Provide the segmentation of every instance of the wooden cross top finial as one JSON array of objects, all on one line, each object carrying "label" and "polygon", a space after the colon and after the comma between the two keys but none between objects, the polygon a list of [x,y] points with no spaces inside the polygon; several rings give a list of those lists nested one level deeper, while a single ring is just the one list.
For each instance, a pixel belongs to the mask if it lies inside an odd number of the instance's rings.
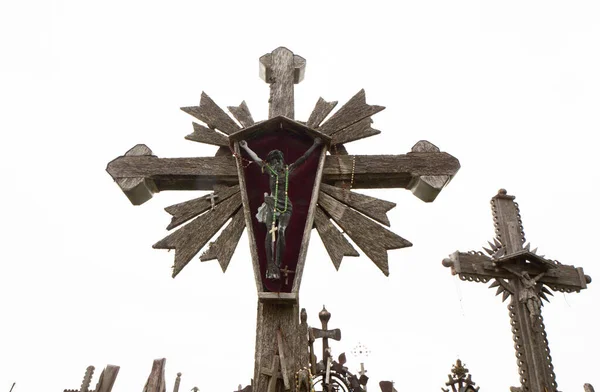
[{"label": "wooden cross top finial", "polygon": [[288,49],[284,47],[279,47],[272,52],[264,55],[259,59],[260,65],[260,76],[266,83],[270,84],[271,91],[269,102],[269,118],[273,118],[277,116],[284,116],[290,119],[294,119],[294,85],[302,81],[304,77],[304,73],[306,64],[306,60],[300,56],[296,55]]}]

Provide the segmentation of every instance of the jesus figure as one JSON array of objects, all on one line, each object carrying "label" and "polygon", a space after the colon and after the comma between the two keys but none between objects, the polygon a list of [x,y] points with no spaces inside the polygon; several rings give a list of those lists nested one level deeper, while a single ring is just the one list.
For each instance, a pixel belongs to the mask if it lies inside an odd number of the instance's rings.
[{"label": "jesus figure", "polygon": [[297,160],[289,166],[285,164],[283,153],[278,150],[273,150],[268,153],[266,160],[262,160],[255,152],[251,150],[245,140],[239,142],[240,147],[246,151],[253,161],[260,166],[264,174],[269,176],[270,195],[265,192],[263,204],[259,208],[256,216],[258,221],[265,224],[267,228],[267,233],[265,239],[265,245],[267,264],[266,278],[270,280],[277,280],[281,278],[280,272],[281,260],[285,250],[285,232],[291,218],[293,206],[288,196],[288,190],[289,178],[295,169],[304,163],[315,149],[323,141],[317,137],[310,148]]}]

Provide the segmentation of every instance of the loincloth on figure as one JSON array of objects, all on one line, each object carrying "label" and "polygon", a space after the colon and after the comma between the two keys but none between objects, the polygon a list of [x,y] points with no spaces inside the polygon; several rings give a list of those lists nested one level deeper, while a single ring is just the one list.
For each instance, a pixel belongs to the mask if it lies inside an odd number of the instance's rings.
[{"label": "loincloth on figure", "polygon": [[268,226],[272,225],[273,219],[275,219],[276,223],[282,226],[287,226],[291,217],[292,211],[292,204],[288,197],[286,207],[286,201],[283,197],[277,201],[277,210],[274,212],[274,204],[275,200],[273,196],[265,194],[263,204],[258,209],[256,216],[258,221],[267,225]]}]

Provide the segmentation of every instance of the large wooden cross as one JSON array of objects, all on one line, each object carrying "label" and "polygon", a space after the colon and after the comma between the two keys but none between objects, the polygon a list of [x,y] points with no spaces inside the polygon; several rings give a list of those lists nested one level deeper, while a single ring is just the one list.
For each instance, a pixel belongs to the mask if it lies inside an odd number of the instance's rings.
[{"label": "large wooden cross", "polygon": [[519,209],[514,196],[507,195],[506,190],[502,189],[491,200],[496,235],[493,242],[489,242],[490,248],[484,248],[488,255],[478,252],[456,252],[443,261],[443,265],[449,268],[463,280],[487,283],[494,280],[490,287],[497,287],[497,294],[503,294],[503,301],[510,297],[509,310],[521,385],[518,389],[524,392],[557,392],[557,387],[546,334],[541,313],[542,299],[548,301],[547,294],[553,295],[548,289],[563,292],[578,292],[591,282],[591,278],[583,273],[582,269],[544,258],[536,253],[537,249],[531,250],[529,244],[525,245],[525,238]]},{"label": "large wooden cross", "polygon": [[[407,188],[425,202],[432,202],[460,168],[458,160],[427,141],[419,141],[406,155],[348,155],[344,144],[381,133],[371,127],[371,116],[385,108],[367,104],[363,89],[326,120],[337,104],[319,98],[307,122],[294,120],[294,85],[303,79],[306,61],[282,46],[260,58],[260,76],[270,85],[269,120],[255,122],[245,102],[228,108],[233,118],[226,113],[206,94],[202,93],[199,106],[181,108],[206,125],[193,122],[194,132],[185,139],[218,146],[217,156],[194,158],[157,158],[146,145],[139,144],[108,164],[107,170],[133,204],[139,205],[151,198],[153,193],[168,190],[198,190],[211,191],[210,195],[167,207],[172,219],[167,229],[180,228],[153,246],[160,249],[175,249],[173,276],[177,275],[226,223],[225,228],[200,256],[201,261],[217,259],[224,272],[227,268],[243,230],[247,228],[259,300],[254,380],[256,391],[265,391],[270,380],[259,372],[271,364],[277,342],[277,331],[282,331],[288,371],[294,373],[309,363],[305,339],[297,339],[299,320],[298,296],[311,230],[316,228],[334,265],[337,270],[344,256],[359,256],[345,236],[349,237],[385,275],[389,274],[387,250],[411,246],[410,242],[383,227],[390,224],[386,214],[396,204],[350,191],[362,188]],[[289,182],[290,199],[294,206],[288,227],[272,224],[273,236],[286,236],[282,268],[286,276],[278,281],[269,280],[274,276],[265,276],[266,228],[257,221],[257,209],[270,185],[264,174],[269,162],[253,160],[246,147],[251,148],[263,159],[270,150],[281,150],[287,162],[304,162]],[[285,215],[287,209],[277,205]],[[340,232],[331,220],[344,230]]]}]

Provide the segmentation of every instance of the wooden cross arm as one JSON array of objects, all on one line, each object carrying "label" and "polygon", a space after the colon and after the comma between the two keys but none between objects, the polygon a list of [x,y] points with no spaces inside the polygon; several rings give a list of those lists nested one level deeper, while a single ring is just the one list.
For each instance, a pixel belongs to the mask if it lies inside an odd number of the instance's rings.
[{"label": "wooden cross arm", "polygon": [[[486,283],[491,279],[499,278],[504,279],[515,279],[517,276],[506,269],[501,267],[502,264],[481,253],[469,252],[471,253],[455,252],[441,263],[446,267],[451,268],[453,275],[457,275],[463,280],[482,282]],[[591,278],[584,273],[582,268],[559,264],[554,264],[554,268],[548,269],[539,281],[545,284],[556,291],[564,291],[568,292],[577,291],[587,288],[587,284],[591,283]]]},{"label": "wooden cross arm", "polygon": [[[234,156],[199,157],[195,158],[159,158],[153,155],[150,149],[143,145],[137,145],[124,155],[110,162],[107,167],[108,172],[134,205],[139,205],[150,199],[154,193],[166,190],[212,190],[215,183],[231,186],[239,183]],[[323,174],[323,182],[333,184],[340,181],[349,183],[354,173],[353,188],[407,188],[424,201],[432,201],[459,169],[460,165],[457,159],[445,152],[411,152],[403,155],[381,155],[327,156]],[[436,184],[432,179],[444,179]]]},{"label": "wooden cross arm", "polygon": [[403,155],[343,155],[327,156],[323,173],[323,182],[331,184],[341,181],[349,183],[354,175],[353,189],[368,188],[402,188],[409,189],[423,201],[432,202],[444,187],[460,169],[460,163],[456,158],[446,152],[411,152]]},{"label": "wooden cross arm", "polygon": [[214,184],[233,185],[238,184],[238,178],[235,161],[232,156],[225,156],[190,158],[159,158],[153,155],[150,149],[142,144],[131,149],[123,156],[117,158],[109,163],[106,170],[118,184],[126,195],[134,205],[139,205],[150,199],[154,193],[166,190],[213,190]]}]

